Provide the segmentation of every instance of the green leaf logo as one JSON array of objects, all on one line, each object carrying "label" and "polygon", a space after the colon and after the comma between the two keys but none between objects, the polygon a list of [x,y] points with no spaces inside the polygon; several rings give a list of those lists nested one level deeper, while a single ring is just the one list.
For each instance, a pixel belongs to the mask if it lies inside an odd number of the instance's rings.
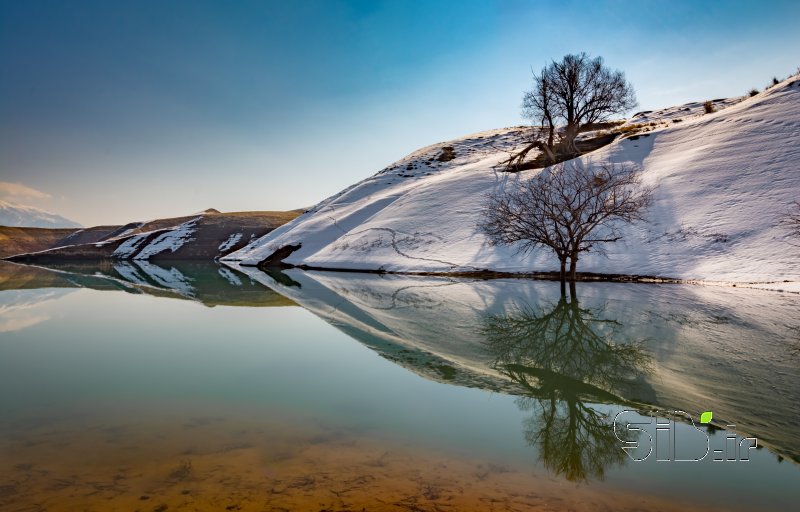
[{"label": "green leaf logo", "polygon": [[700,422],[701,424],[705,424],[709,423],[712,419],[713,415],[711,411],[706,411],[701,413],[700,418]]}]

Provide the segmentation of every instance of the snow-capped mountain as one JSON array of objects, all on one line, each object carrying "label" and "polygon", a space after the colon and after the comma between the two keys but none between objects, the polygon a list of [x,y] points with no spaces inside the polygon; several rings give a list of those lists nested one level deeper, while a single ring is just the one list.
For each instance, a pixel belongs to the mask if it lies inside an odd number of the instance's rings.
[{"label": "snow-capped mountain", "polygon": [[0,226],[23,227],[58,228],[78,228],[83,226],[62,216],[33,207],[13,204],[6,201],[0,200]]},{"label": "snow-capped mountain", "polygon": [[[608,246],[606,255],[588,254],[582,257],[578,271],[659,276],[695,280],[734,282],[800,281],[800,254],[783,221],[800,195],[800,76],[794,76],[752,97],[714,101],[716,112],[705,114],[702,102],[637,114],[622,127],[636,124],[637,133],[625,132],[610,144],[580,158],[587,167],[608,161],[642,167],[644,184],[655,186],[654,202],[646,221],[626,228],[624,242]],[[460,139],[423,148],[321,203],[291,222],[222,259],[251,266],[280,255],[285,263],[317,268],[379,270],[406,272],[455,272],[489,270],[513,272],[556,271],[558,263],[549,251],[541,249],[525,256],[512,247],[492,247],[477,228],[485,195],[538,173],[538,169],[516,173],[506,173],[497,165],[524,142],[525,128],[517,127],[477,133]]]}]

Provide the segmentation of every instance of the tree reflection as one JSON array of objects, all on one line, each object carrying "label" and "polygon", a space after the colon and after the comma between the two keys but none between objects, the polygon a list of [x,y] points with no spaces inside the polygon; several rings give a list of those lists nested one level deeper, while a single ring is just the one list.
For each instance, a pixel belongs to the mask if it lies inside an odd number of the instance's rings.
[{"label": "tree reflection", "polygon": [[641,385],[643,375],[649,371],[650,357],[642,351],[643,340],[622,342],[621,324],[615,320],[602,318],[602,309],[589,309],[580,305],[573,287],[569,299],[563,291],[556,305],[538,309],[527,305],[518,307],[504,315],[492,315],[485,318],[483,326],[487,347],[494,359],[494,368],[526,389],[526,395],[516,401],[520,409],[532,413],[524,422],[525,436],[528,443],[538,448],[540,458],[547,469],[572,481],[583,481],[593,478],[603,479],[606,468],[624,463],[627,457],[612,429],[612,417],[584,402],[627,403],[620,396]]}]

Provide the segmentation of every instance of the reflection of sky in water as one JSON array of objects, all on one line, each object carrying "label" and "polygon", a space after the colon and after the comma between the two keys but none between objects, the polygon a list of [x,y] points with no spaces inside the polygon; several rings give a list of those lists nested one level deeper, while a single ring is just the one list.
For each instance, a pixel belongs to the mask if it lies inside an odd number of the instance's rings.
[{"label": "reflection of sky in water", "polygon": [[30,290],[0,290],[0,333],[10,332],[22,330],[48,320],[50,316],[46,313],[44,305],[48,302],[57,300],[74,291],[70,289],[32,289]]},{"label": "reflection of sky in water", "polygon": [[[447,383],[449,374],[427,363],[456,360],[455,369],[483,367],[484,375],[503,376],[497,371],[498,353],[487,353],[486,333],[479,330],[485,311],[510,313],[510,304],[529,304],[535,311],[553,312],[551,283],[511,282],[442,283],[418,278],[409,289],[409,279],[337,275],[314,281],[300,272],[290,272],[297,286],[274,286],[309,308],[206,307],[196,302],[117,292],[51,290],[0,292],[2,312],[29,310],[50,321],[0,335],[0,430],[6,436],[5,449],[17,438],[53,429],[71,433],[112,423],[168,432],[170,422],[222,416],[235,423],[249,421],[323,426],[361,439],[488,461],[536,471],[547,470],[581,482],[580,473],[599,485],[670,497],[676,488],[693,501],[703,499],[716,506],[776,503],[787,500],[800,472],[792,462],[778,463],[768,450],[754,451],[750,463],[686,463],[628,462],[612,435],[610,418],[622,405],[592,405],[592,396],[605,400],[604,391],[624,394],[627,387],[608,380],[612,375],[589,375],[567,353],[558,365],[534,360],[530,346],[511,346],[508,377],[532,376],[530,390],[517,397]],[[630,328],[626,336],[658,346],[652,317],[642,313],[657,309],[660,316],[680,318],[677,330],[661,333],[668,350],[648,352],[672,377],[701,341],[697,334],[739,333],[729,358],[713,338],[714,352],[700,352],[707,364],[728,366],[743,355],[741,342],[762,337],[768,354],[780,347],[773,334],[780,331],[784,308],[793,306],[772,294],[762,296],[778,303],[753,304],[737,309],[731,296],[698,297],[694,288],[588,285],[581,288],[581,304]],[[180,270],[198,286],[198,299],[218,288],[229,283],[214,265],[206,275]],[[393,349],[391,343],[405,343],[406,350],[440,351],[440,359],[388,361],[409,353]],[[662,401],[666,390],[661,373],[647,377],[651,395]],[[698,395],[694,398],[712,406],[724,397]],[[678,436],[687,439],[688,425],[676,424]],[[614,329],[594,323],[601,337]],[[695,390],[704,381],[685,376]],[[746,366],[736,376],[751,377]],[[236,288],[213,291],[223,296]],[[645,377],[633,376],[639,386]]]}]

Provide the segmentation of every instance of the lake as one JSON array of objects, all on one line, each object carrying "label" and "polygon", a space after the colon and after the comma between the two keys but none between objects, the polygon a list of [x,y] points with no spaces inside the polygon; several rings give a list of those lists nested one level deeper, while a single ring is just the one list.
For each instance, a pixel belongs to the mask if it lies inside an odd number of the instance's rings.
[{"label": "lake", "polygon": [[[666,284],[582,283],[562,294],[558,283],[517,279],[486,280],[291,270],[280,272],[183,262],[109,262],[93,265],[74,263],[45,268],[0,263],[0,507],[3,511],[120,510],[399,510],[741,510],[794,508],[800,493],[800,295],[738,288]],[[710,422],[700,422],[705,411],[712,412]]]}]

